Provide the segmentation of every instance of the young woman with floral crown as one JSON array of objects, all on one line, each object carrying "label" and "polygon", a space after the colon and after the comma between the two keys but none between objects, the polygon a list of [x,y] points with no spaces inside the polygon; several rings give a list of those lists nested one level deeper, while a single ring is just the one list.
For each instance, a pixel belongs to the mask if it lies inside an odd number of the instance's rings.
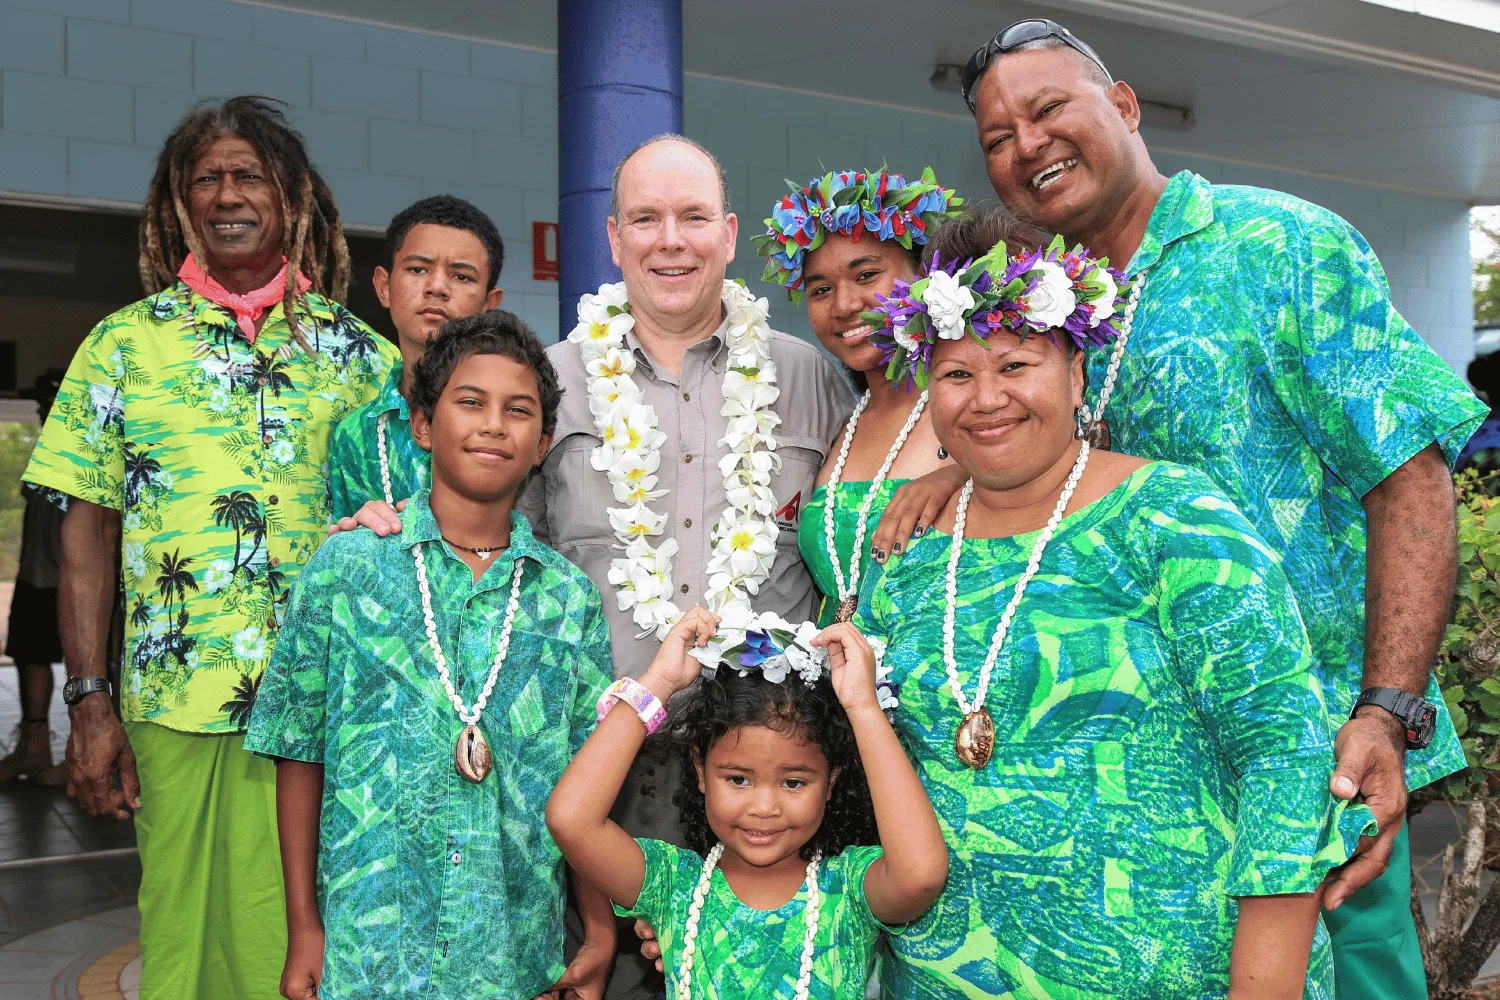
[{"label": "young woman with floral crown", "polygon": [[1138,295],[1103,261],[991,211],[951,222],[930,242],[925,270],[868,316],[890,369],[929,389],[932,429],[967,481],[924,536],[866,576],[854,624],[878,647],[900,695],[894,726],[916,763],[951,853],[948,886],[929,913],[894,933],[881,980],[886,996],[925,999],[999,996],[1286,1000],[1332,997],[1332,960],[1319,918],[1319,883],[1373,826],[1368,809],[1330,798],[1331,732],[1308,640],[1280,561],[1205,474],[1094,448],[1083,437],[1083,351],[1128,336]]},{"label": "young woman with floral crown", "polygon": [[[926,395],[904,392],[905,374],[891,379],[863,315],[899,284],[916,278],[923,248],[937,227],[958,213],[964,200],[939,185],[929,167],[915,183],[890,172],[833,171],[782,197],[766,221],[768,232],[754,239],[758,251],[768,258],[762,279],[786,286],[794,302],[806,296],[809,320],[820,343],[851,372],[862,398],[831,450],[800,520],[798,543],[804,560],[824,597],[818,625],[849,620],[855,609],[860,577],[872,559],[885,559],[885,551],[871,552],[869,543],[887,510],[909,522],[900,537],[920,537],[944,501],[959,487],[925,417]],[[921,478],[944,468],[950,473],[921,483]]]}]

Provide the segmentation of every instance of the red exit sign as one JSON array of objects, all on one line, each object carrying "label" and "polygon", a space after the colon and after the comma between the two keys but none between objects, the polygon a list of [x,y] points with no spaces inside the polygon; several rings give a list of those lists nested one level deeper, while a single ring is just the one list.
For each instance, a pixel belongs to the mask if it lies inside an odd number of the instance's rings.
[{"label": "red exit sign", "polygon": [[534,221],[532,225],[533,245],[533,280],[559,281],[560,276],[558,250],[558,224],[554,222],[542,222]]}]

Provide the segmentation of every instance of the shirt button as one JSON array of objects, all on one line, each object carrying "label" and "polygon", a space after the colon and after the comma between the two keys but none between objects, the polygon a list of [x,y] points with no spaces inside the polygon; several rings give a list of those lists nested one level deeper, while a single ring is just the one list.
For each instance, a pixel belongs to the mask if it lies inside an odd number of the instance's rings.
[{"label": "shirt button", "polygon": [[691,396],[690,392],[685,391],[682,395],[683,401],[691,401]]},{"label": "shirt button", "polygon": [[269,617],[266,621],[266,626],[268,630],[274,630],[277,626],[276,619],[273,617]]},{"label": "shirt button", "polygon": [[685,594],[689,593],[689,584],[683,583],[680,588],[681,593]]},{"label": "shirt button", "polygon": [[270,434],[264,434],[262,437],[263,444],[267,445],[271,444],[273,440],[273,436]]},{"label": "shirt button", "polygon": [[268,505],[275,505],[279,503],[279,496],[272,493],[267,499]]},{"label": "shirt button", "polygon": [[451,860],[454,865],[459,865],[461,861],[461,854],[458,852],[454,852],[451,857]]},{"label": "shirt button", "polygon": [[267,378],[263,376],[258,378],[257,378],[256,382],[258,386],[264,387],[267,383]]},{"label": "shirt button", "polygon": [[683,458],[684,463],[690,464],[692,461],[692,454],[685,454]]},{"label": "shirt button", "polygon": [[268,561],[269,568],[275,569],[279,567],[280,563],[279,559],[275,557],[271,557]]},{"label": "shirt button", "polygon": [[691,518],[685,518],[684,521],[684,527],[691,528],[693,523]]}]

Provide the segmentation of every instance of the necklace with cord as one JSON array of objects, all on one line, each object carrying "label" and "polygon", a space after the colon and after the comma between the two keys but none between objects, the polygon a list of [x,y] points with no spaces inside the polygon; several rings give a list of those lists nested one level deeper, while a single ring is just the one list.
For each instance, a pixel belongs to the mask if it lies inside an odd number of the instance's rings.
[{"label": "necklace with cord", "polygon": [[387,504],[393,506],[395,502],[393,495],[390,467],[387,451],[387,423],[389,419],[389,412],[382,413],[377,423],[377,440],[379,461],[384,497]]},{"label": "necklace with cord", "polygon": [[985,705],[993,671],[1017,609],[1030,582],[1037,572],[1043,555],[1060,522],[1086,467],[1091,449],[1088,440],[1082,440],[1078,454],[1047,524],[1033,545],[1027,565],[1018,582],[996,628],[980,673],[974,702],[968,702],[959,679],[955,651],[957,592],[957,573],[965,530],[968,506],[974,489],[974,480],[970,478],[961,491],[957,505],[946,576],[946,603],[943,628],[943,655],[949,686],[964,717],[955,737],[955,753],[960,762],[974,770],[982,769],[992,757],[995,737],[994,721]]},{"label": "necklace with cord", "polygon": [[1105,380],[1101,387],[1098,404],[1092,409],[1085,403],[1080,407],[1079,418],[1084,430],[1084,438],[1092,447],[1108,450],[1111,442],[1110,430],[1103,418],[1105,408],[1114,389],[1135,316],[1146,282],[1147,269],[1136,274],[1107,368]]},{"label": "necklace with cord", "polygon": [[518,556],[515,561],[510,592],[497,649],[489,674],[479,696],[472,707],[466,707],[456,690],[437,633],[424,554],[420,543],[412,548],[421,598],[427,639],[433,654],[440,682],[464,726],[455,745],[455,769],[460,776],[472,782],[482,782],[492,769],[493,760],[491,750],[478,724],[483,710],[492,692],[509,648],[514,620],[518,608],[523,569],[523,560]]},{"label": "necklace with cord", "polygon": [[472,547],[455,542],[444,535],[440,535],[441,539],[451,547],[477,555],[482,560],[486,560],[495,552],[505,550],[509,545],[504,545]]},{"label": "necklace with cord", "polygon": [[[691,1000],[691,982],[701,911],[712,881],[712,875],[725,849],[723,842],[718,842],[705,859],[702,872],[693,893],[684,934],[676,988],[676,1000]],[[821,901],[821,891],[818,885],[818,873],[822,858],[820,850],[808,863],[804,883],[807,896],[804,912],[805,931],[799,973],[795,988],[794,1000],[809,1000],[815,940],[819,921]]]},{"label": "necklace with cord", "polygon": [[923,391],[894,441],[870,486],[858,511],[854,544],[847,579],[841,568],[835,542],[834,508],[842,471],[847,460],[860,418],[871,400],[871,392],[867,388],[846,424],[843,442],[826,486],[826,499],[824,513],[824,537],[840,601],[834,621],[838,623],[850,621],[858,605],[860,567],[869,511],[874,500],[908,437],[920,418],[929,398],[928,391]]}]

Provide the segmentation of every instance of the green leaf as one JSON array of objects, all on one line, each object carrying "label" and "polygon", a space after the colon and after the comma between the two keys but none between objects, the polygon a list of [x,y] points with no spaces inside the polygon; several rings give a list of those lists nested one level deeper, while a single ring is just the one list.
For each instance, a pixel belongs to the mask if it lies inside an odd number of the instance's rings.
[{"label": "green leaf", "polygon": [[1457,705],[1450,705],[1450,711],[1455,731],[1459,736],[1463,736],[1467,732],[1468,726],[1468,715],[1462,708]]}]

